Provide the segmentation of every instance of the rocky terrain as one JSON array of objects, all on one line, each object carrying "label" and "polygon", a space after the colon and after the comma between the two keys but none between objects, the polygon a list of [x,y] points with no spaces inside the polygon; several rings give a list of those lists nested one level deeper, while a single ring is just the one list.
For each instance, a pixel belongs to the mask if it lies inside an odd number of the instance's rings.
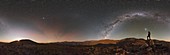
[{"label": "rocky terrain", "polygon": [[143,39],[129,38],[125,38],[127,39],[117,40],[108,40],[110,39],[103,40],[97,40],[81,42],[65,42],[47,43],[37,43],[33,41],[25,39],[26,40],[14,41],[10,43],[5,43],[1,42],[0,45],[0,55],[170,55],[170,42],[163,41],[157,40],[153,40],[151,41],[152,45],[148,45],[147,40]]}]

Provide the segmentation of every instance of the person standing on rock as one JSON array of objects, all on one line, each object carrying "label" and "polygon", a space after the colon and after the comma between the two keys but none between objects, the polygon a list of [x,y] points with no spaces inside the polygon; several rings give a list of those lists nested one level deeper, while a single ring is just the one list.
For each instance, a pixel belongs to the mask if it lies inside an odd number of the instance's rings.
[{"label": "person standing on rock", "polygon": [[151,35],[150,31],[148,31],[147,40],[148,47],[149,46],[151,46],[151,39],[150,35]]},{"label": "person standing on rock", "polygon": [[150,31],[148,31],[147,42],[147,43],[149,46],[150,47],[151,47],[153,52],[155,52],[155,48],[154,43],[151,39],[151,35]]}]

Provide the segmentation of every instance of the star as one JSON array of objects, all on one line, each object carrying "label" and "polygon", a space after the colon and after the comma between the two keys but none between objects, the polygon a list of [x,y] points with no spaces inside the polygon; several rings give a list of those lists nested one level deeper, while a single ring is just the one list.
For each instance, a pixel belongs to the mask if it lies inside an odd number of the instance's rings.
[{"label": "star", "polygon": [[44,19],[45,19],[45,17],[41,18]]}]

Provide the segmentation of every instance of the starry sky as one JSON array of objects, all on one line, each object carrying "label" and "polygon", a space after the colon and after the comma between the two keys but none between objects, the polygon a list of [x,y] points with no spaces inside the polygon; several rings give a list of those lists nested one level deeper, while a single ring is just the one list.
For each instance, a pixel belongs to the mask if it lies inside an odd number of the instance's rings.
[{"label": "starry sky", "polygon": [[69,41],[82,41],[89,40],[110,39],[120,39],[132,37],[139,38],[146,38],[147,34],[147,31],[151,31],[152,38],[157,39],[163,40],[170,41],[170,0],[0,0],[0,41],[9,42],[14,40],[25,39],[30,39],[39,42],[48,42]]}]

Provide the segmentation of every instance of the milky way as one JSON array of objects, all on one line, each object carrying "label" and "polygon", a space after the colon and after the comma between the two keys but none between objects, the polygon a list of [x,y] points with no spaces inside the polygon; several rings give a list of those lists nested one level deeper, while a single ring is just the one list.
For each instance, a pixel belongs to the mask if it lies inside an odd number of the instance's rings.
[{"label": "milky way", "polygon": [[[145,18],[150,17],[151,19],[155,19],[155,20],[163,22],[169,24],[170,22],[170,18],[159,14],[160,13],[156,13],[144,12],[133,12],[131,13],[124,14],[122,15],[117,17],[117,19],[110,23],[111,24],[106,25],[104,31],[103,32],[103,36],[104,38],[108,38],[113,30],[116,26],[117,25],[118,25],[126,20],[133,20],[135,16],[136,18],[138,16],[143,17],[147,17]],[[147,29],[148,28],[144,28],[146,32]]]}]

